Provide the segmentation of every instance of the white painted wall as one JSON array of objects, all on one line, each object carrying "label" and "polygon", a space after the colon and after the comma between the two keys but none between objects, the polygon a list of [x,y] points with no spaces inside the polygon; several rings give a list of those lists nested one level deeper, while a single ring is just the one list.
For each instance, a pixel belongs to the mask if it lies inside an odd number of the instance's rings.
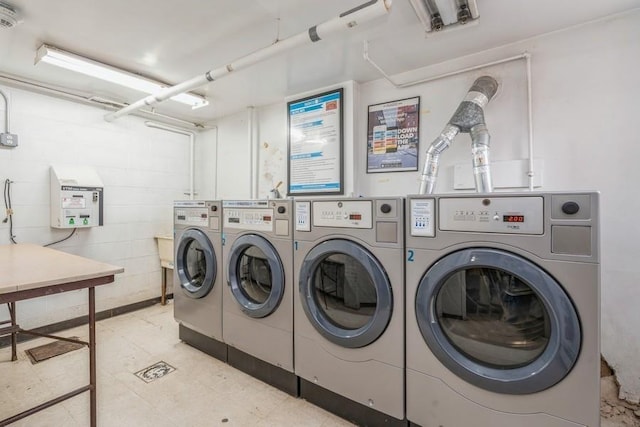
[{"label": "white painted wall", "polygon": [[250,199],[251,191],[250,169],[251,171],[249,134],[248,127],[248,116],[246,110],[221,119],[217,123],[218,129],[218,158],[216,164],[217,176],[218,199]]},{"label": "white painted wall", "polygon": [[[602,352],[617,373],[623,397],[636,402],[640,397],[640,365],[636,362],[640,349],[640,311],[636,308],[640,300],[640,289],[637,285],[640,267],[636,259],[640,254],[640,224],[636,218],[640,205],[638,194],[640,146],[635,125],[639,117],[640,80],[640,11],[631,13],[545,35],[436,66],[404,73],[398,80],[405,81],[423,78],[519,54],[527,50],[532,56],[535,158],[543,160],[543,185],[539,190],[597,190],[601,192],[602,258]],[[404,195],[418,192],[418,172],[366,174],[366,105],[421,95],[421,169],[426,149],[451,116],[474,80],[485,73],[495,76],[502,86],[486,110],[486,118],[492,137],[492,161],[523,159],[527,157],[527,105],[524,61],[516,61],[483,70],[398,90],[382,79],[356,87],[359,95],[354,112],[354,148],[345,167],[354,166],[354,193],[364,195]],[[284,103],[260,108],[260,196],[264,196],[271,185],[286,176],[286,165],[277,165],[281,157],[286,161],[286,107]],[[233,116],[220,122],[220,159],[232,176],[219,175],[220,185],[231,186],[244,183],[242,167],[245,163],[231,161],[247,151],[242,117]],[[453,192],[453,164],[471,162],[469,136],[461,135],[443,157],[437,192]],[[244,135],[242,142],[223,136]]]},{"label": "white painted wall", "polygon": [[[72,238],[52,247],[71,253],[125,267],[125,273],[116,276],[115,283],[96,288],[96,304],[99,311],[160,296],[161,277],[157,248],[154,235],[172,233],[172,201],[186,197],[182,194],[189,190],[189,137],[146,127],[142,119],[128,116],[110,124],[103,120],[104,110],[8,87],[1,88],[12,97],[11,132],[19,135],[19,147],[12,149],[0,149],[0,180],[11,179],[14,216],[14,232],[17,242],[43,244],[65,237],[70,231],[49,228],[49,168],[51,164],[92,166],[104,182],[105,203],[103,227],[78,230]],[[86,291],[77,291],[18,303],[18,319],[23,327],[37,327],[87,314]],[[9,224],[0,223],[0,244],[9,244]],[[6,319],[6,307],[1,306],[0,316]],[[0,217],[5,217],[3,204]],[[4,106],[0,106],[0,113],[4,114]]]},{"label": "white painted wall", "polygon": [[218,165],[217,143],[218,127],[213,127],[202,131],[196,134],[195,151],[195,171],[196,193],[195,198],[201,200],[217,200],[217,175]]}]

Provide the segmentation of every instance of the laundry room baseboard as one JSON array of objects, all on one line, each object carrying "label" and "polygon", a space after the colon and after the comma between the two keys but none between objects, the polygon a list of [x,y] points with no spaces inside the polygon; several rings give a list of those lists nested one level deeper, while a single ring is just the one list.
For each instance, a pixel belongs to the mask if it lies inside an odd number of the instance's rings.
[{"label": "laundry room baseboard", "polygon": [[201,334],[200,333],[186,327],[181,322],[179,325],[179,336],[180,340],[193,347],[217,359],[226,363],[228,360],[228,352],[227,345],[214,339]]},{"label": "laundry room baseboard", "polygon": [[[157,297],[146,300],[113,308],[96,313],[96,320],[98,321],[135,311],[160,303],[161,298]],[[52,335],[61,331],[88,324],[88,315],[87,315],[31,329],[35,332],[42,334]],[[17,339],[18,343],[25,342],[39,337],[27,334],[23,334],[17,333]],[[11,346],[11,335],[0,337],[0,348]],[[174,294],[169,294],[166,299],[172,299]],[[19,307],[17,307],[18,314],[19,316]]]},{"label": "laundry room baseboard", "polygon": [[300,379],[300,397],[334,414],[360,426],[379,426],[408,427],[408,420],[400,420],[378,411],[374,410],[356,402],[339,395],[301,378]]},{"label": "laundry room baseboard", "polygon": [[228,361],[229,365],[273,386],[295,397],[299,397],[299,381],[297,376],[293,373],[256,358],[233,347],[228,346]]}]

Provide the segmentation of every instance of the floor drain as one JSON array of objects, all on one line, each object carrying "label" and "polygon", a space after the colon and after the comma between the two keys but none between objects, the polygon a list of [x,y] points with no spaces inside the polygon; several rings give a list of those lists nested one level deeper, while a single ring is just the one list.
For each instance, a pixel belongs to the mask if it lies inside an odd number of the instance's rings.
[{"label": "floor drain", "polygon": [[147,383],[149,383],[166,375],[176,370],[177,369],[163,361],[160,361],[150,366],[135,373],[136,376],[141,379]]}]

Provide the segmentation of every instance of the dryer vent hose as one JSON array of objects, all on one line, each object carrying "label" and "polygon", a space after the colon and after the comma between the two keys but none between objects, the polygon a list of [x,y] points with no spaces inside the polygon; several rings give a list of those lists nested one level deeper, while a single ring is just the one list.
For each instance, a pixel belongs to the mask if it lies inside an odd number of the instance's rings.
[{"label": "dryer vent hose", "polygon": [[419,194],[432,194],[436,185],[440,156],[450,145],[459,133],[470,133],[472,141],[472,148],[474,176],[477,191],[484,193],[492,191],[492,186],[489,161],[489,152],[490,136],[485,124],[484,113],[484,108],[493,97],[498,89],[498,82],[491,76],[482,76],[476,80],[440,135],[433,141],[428,150],[420,180]]}]

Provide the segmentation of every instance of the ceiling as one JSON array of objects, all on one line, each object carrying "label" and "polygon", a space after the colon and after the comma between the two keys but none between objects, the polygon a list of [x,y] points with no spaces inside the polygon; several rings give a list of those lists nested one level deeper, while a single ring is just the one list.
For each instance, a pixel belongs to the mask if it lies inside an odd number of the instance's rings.
[{"label": "ceiling", "polygon": [[[35,82],[86,97],[95,96],[123,103],[131,103],[145,97],[142,93],[108,84],[42,63],[34,65],[35,50],[44,43],[173,85],[223,66],[250,53],[307,30],[365,2],[359,0],[1,0],[17,8],[23,23],[13,28],[0,30],[0,83],[10,83],[7,77]],[[639,7],[639,0],[536,0],[477,0],[480,17],[477,24],[444,31],[427,37],[408,0],[393,0],[391,12],[385,16],[311,44],[296,48],[226,76],[194,91],[207,97],[211,105],[195,110],[170,100],[156,105],[154,111],[194,123],[204,124],[247,107],[265,105],[281,101],[288,96],[348,80],[369,81],[382,77],[363,58],[363,41],[368,40],[370,56],[391,75],[494,47]]]}]

